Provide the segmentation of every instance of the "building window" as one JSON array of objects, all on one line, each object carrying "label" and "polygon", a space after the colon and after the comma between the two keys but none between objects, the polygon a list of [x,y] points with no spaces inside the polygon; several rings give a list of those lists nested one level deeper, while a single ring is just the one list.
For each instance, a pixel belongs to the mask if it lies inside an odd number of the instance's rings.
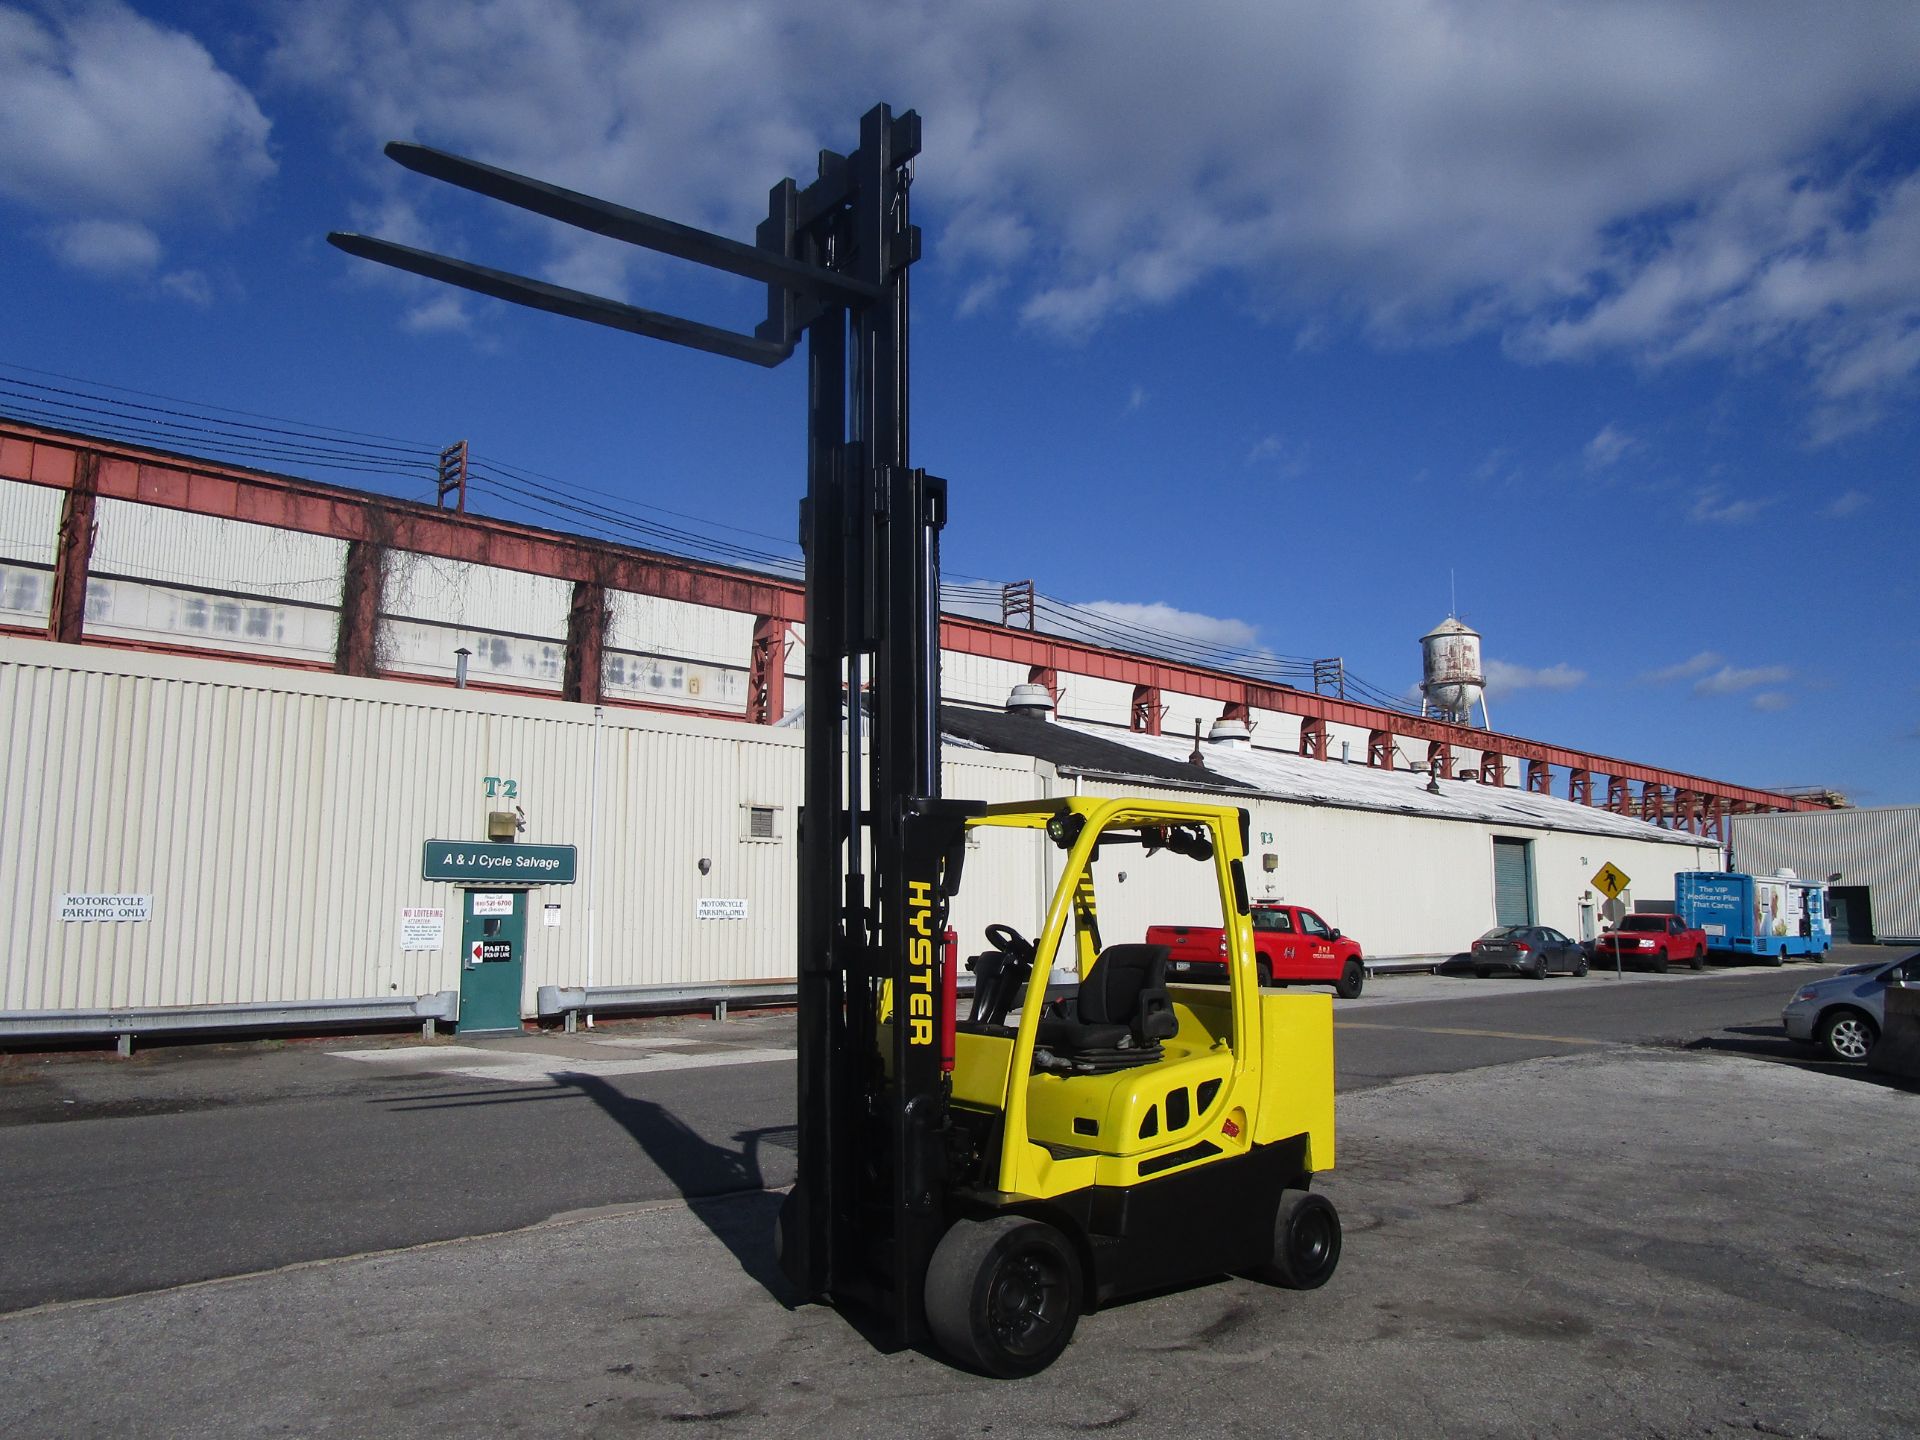
[{"label": "building window", "polygon": [[742,806],[742,840],[755,842],[776,841],[780,840],[780,816],[782,807],[766,805],[748,804]]}]

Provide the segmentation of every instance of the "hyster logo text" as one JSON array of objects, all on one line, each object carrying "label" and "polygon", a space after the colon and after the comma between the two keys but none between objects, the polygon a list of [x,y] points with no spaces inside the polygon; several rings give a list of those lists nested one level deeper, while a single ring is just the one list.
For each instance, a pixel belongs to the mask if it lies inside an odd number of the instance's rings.
[{"label": "hyster logo text", "polygon": [[931,885],[923,881],[909,881],[909,926],[908,1001],[907,1008],[909,1045],[928,1046],[934,1044],[933,1021],[933,934]]}]

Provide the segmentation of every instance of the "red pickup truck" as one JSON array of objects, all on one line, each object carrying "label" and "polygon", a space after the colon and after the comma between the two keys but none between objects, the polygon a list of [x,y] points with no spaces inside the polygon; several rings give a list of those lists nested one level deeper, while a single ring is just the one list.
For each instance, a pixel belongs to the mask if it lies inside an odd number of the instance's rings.
[{"label": "red pickup truck", "polygon": [[1685,960],[1696,970],[1704,969],[1708,944],[1704,930],[1689,927],[1679,916],[1660,914],[1632,914],[1624,917],[1617,928],[1603,932],[1595,942],[1595,964],[1616,960],[1623,965],[1651,965],[1657,972],[1666,973],[1672,962]]},{"label": "red pickup truck", "polygon": [[[1332,984],[1340,997],[1353,998],[1361,995],[1366,975],[1360,946],[1305,907],[1279,902],[1255,902],[1251,912],[1260,984]],[[1217,926],[1153,925],[1148,928],[1145,942],[1169,946],[1168,979],[1175,982],[1225,982],[1226,934]]]}]

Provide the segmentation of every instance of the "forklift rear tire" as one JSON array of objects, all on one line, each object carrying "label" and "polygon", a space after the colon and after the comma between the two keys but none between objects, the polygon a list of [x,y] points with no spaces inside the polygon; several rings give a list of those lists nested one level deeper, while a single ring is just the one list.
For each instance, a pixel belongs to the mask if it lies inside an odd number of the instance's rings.
[{"label": "forklift rear tire", "polygon": [[1082,1309],[1082,1282],[1078,1260],[1068,1239],[1055,1227],[1027,1217],[1007,1215],[984,1221],[958,1220],[941,1240],[928,1267],[925,1288],[926,1317],[937,1343],[954,1360],[997,1378],[1018,1378],[1035,1374],[1052,1364],[1070,1341]]},{"label": "forklift rear tire", "polygon": [[1332,1277],[1341,1255],[1341,1227],[1335,1207],[1323,1196],[1305,1191],[1289,1189],[1282,1196],[1275,1222],[1273,1259],[1263,1276],[1287,1289],[1308,1290],[1322,1287]]}]

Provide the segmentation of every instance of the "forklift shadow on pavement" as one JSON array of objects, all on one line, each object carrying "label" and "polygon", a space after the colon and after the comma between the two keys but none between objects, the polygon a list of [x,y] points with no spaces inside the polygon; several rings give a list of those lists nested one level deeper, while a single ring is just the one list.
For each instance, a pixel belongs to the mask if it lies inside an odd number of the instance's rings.
[{"label": "forklift shadow on pavement", "polygon": [[737,1132],[738,1150],[716,1143],[690,1128],[672,1112],[654,1101],[625,1094],[602,1077],[562,1071],[553,1077],[557,1086],[584,1094],[627,1133],[688,1202],[690,1210],[734,1256],[746,1274],[788,1308],[794,1308],[799,1298],[778,1265],[774,1243],[775,1225],[783,1194],[766,1189],[760,1158],[763,1144],[793,1143],[794,1126],[774,1126]]},{"label": "forklift shadow on pavement", "polygon": [[1792,1066],[1807,1072],[1833,1076],[1890,1089],[1920,1093],[1920,1082],[1876,1070],[1864,1063],[1845,1063],[1827,1059],[1813,1047],[1790,1039],[1780,1025],[1732,1026],[1718,1034],[1699,1038],[1685,1044],[1687,1050],[1739,1056]]}]

